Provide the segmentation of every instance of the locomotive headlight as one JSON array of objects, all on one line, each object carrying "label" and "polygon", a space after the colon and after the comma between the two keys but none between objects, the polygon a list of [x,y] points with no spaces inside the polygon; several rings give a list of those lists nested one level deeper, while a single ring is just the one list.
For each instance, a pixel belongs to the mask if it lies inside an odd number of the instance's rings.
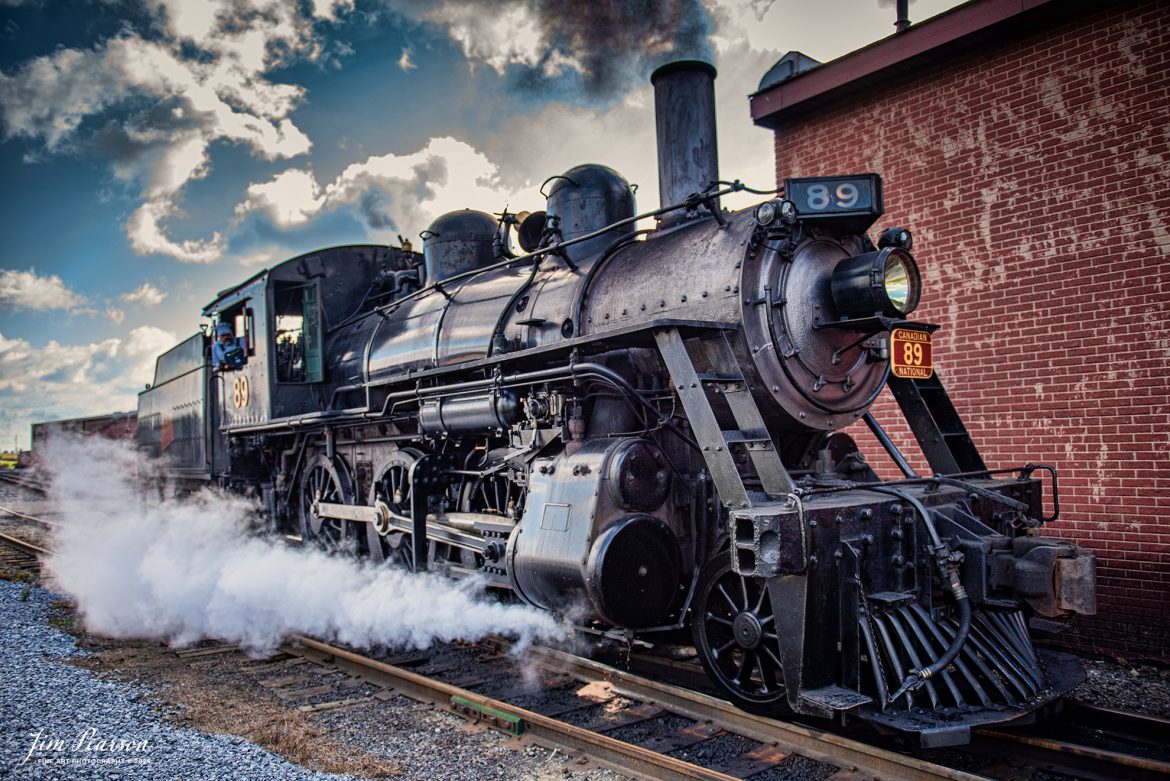
[{"label": "locomotive headlight", "polygon": [[756,208],[755,215],[756,222],[762,226],[766,226],[772,223],[776,215],[776,205],[774,201],[770,201],[762,204]]},{"label": "locomotive headlight", "polygon": [[[909,254],[892,254],[886,258],[884,273],[884,291],[889,302],[902,314],[907,313],[912,296],[912,289],[910,265],[911,262]],[[917,286],[917,280],[913,283]],[[916,294],[912,297],[917,298]]]},{"label": "locomotive headlight", "polygon": [[897,317],[906,316],[915,309],[919,301],[921,282],[917,267],[910,253],[898,247],[888,247],[880,250],[848,258],[838,263],[832,275],[831,284],[832,297],[840,315],[850,317],[867,317],[875,314]]}]

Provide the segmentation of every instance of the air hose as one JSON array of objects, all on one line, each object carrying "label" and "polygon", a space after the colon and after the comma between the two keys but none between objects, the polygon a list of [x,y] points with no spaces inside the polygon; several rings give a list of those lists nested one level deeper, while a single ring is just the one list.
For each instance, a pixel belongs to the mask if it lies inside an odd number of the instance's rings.
[{"label": "air hose", "polygon": [[970,600],[960,579],[959,566],[962,560],[961,554],[952,552],[939,536],[929,511],[917,498],[902,490],[886,486],[868,488],[868,490],[895,496],[910,504],[922,519],[930,539],[929,547],[940,575],[954,598],[959,614],[959,626],[954,638],[942,655],[929,665],[910,671],[899,688],[891,696],[889,702],[895,702],[908,693],[918,689],[928,680],[947,668],[961,652],[970,631],[972,616]]}]

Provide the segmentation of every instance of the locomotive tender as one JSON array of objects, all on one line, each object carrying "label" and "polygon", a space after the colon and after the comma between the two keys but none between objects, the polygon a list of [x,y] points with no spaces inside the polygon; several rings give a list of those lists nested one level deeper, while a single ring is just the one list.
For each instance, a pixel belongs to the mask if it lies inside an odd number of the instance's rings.
[{"label": "locomotive tender", "polygon": [[[927,747],[967,742],[971,726],[1033,717],[1084,678],[1069,656],[1034,648],[1028,623],[1094,612],[1094,557],[1075,545],[1038,535],[1044,516],[1044,466],[988,470],[931,366],[931,324],[909,320],[922,287],[907,229],[888,228],[874,246],[866,232],[882,213],[881,179],[875,174],[788,180],[781,196],[746,211],[725,212],[718,198],[743,186],[719,181],[715,157],[713,67],[692,60],[665,66],[654,73],[661,199],[655,230],[637,230],[633,188],[617,173],[600,165],[583,165],[547,181],[547,210],[524,218],[465,211],[443,215],[423,233],[423,253],[382,246],[342,246],[296,257],[221,293],[203,314],[233,325],[249,356],[242,370],[213,373],[207,363],[207,336],[198,333],[159,358],[154,385],[139,396],[139,446],[163,458],[171,479],[211,482],[256,495],[274,526],[329,547],[383,561],[477,577],[520,601],[570,615],[582,629],[608,638],[652,640],[688,626],[705,669],[727,698],[752,711],[864,720],[884,730],[914,733]],[[915,434],[933,474],[918,475],[868,410],[887,385]],[[863,421],[904,477],[882,482],[843,428]],[[512,230],[526,255],[512,250]]]}]

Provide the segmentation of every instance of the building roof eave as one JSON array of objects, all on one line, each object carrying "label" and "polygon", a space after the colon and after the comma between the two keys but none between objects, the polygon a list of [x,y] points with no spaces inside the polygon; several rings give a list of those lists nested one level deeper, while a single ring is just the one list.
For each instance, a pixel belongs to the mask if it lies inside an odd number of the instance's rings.
[{"label": "building roof eave", "polygon": [[787,120],[853,92],[874,88],[897,76],[928,63],[946,59],[991,40],[1060,21],[1111,4],[1086,0],[972,0],[966,3],[834,60],[755,93],[749,96],[752,120],[757,125],[774,129]]}]

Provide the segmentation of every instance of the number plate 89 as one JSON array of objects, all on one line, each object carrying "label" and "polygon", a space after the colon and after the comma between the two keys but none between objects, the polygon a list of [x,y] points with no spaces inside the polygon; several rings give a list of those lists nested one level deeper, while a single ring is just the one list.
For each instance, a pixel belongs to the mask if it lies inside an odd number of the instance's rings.
[{"label": "number plate 89", "polygon": [[933,375],[931,336],[929,332],[903,328],[898,328],[891,331],[890,339],[891,359],[891,371],[897,378],[926,379]]}]

